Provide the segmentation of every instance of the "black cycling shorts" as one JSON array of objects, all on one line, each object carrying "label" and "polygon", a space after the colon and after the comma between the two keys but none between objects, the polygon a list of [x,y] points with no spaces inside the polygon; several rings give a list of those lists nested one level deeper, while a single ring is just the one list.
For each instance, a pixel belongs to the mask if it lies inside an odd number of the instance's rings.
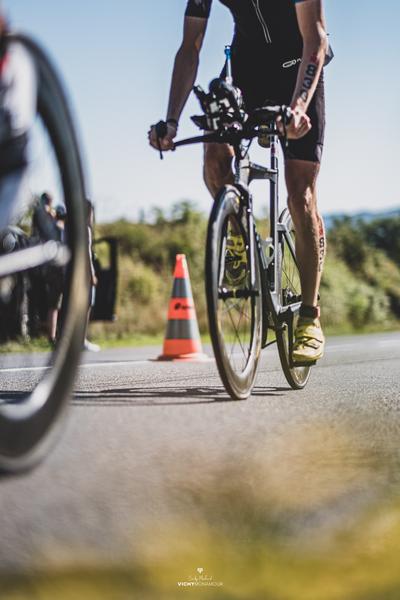
[{"label": "black cycling shorts", "polygon": [[[232,71],[234,84],[242,90],[246,110],[250,111],[255,108],[269,104],[281,104],[290,105],[297,80],[298,65],[284,68],[274,60],[275,66],[269,68],[266,60],[265,75],[261,75],[260,62],[255,66],[253,57],[243,57],[238,53],[232,60]],[[306,136],[297,140],[289,140],[287,148],[283,148],[284,155],[286,160],[295,159],[321,163],[324,139],[325,119],[324,73],[322,72],[315,92],[309,106],[307,113],[311,120],[312,128]]]}]

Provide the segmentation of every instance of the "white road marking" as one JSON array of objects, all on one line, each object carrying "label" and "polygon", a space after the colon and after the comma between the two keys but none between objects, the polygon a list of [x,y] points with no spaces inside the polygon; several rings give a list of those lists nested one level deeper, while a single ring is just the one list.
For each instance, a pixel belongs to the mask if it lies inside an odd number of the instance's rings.
[{"label": "white road marking", "polygon": [[36,367],[17,367],[0,369],[0,373],[5,373],[24,372],[31,372],[44,370],[52,368],[48,366],[38,366]]},{"label": "white road marking", "polygon": [[80,368],[96,367],[111,366],[124,366],[139,365],[143,365],[153,361],[155,359],[146,359],[144,360],[131,360],[111,362],[93,362],[81,364]]},{"label": "white road marking", "polygon": [[400,339],[397,339],[393,340],[384,340],[378,341],[377,345],[380,347],[395,347],[400,348]]},{"label": "white road marking", "polygon": [[[138,366],[148,364],[156,359],[151,359],[139,360],[130,360],[109,362],[105,361],[91,362],[81,364],[79,368],[94,368],[109,367]],[[327,354],[342,351],[352,351],[364,345],[364,341],[361,340],[357,342],[333,344],[328,344],[327,349]],[[31,367],[18,367],[0,368],[0,373],[8,373],[33,372],[50,369],[52,367],[46,366],[33,366]],[[400,338],[385,340],[378,340],[373,342],[374,346],[381,347],[387,347],[400,348]]]},{"label": "white road marking", "polygon": [[348,351],[353,350],[360,347],[360,343],[350,343],[348,344],[329,345],[328,344],[326,348],[327,352],[331,352],[344,351],[342,350]]},{"label": "white road marking", "polygon": [[[350,351],[361,347],[365,349],[365,340],[360,340],[359,342],[355,342],[344,344],[343,343],[337,344],[328,343],[327,348],[327,352]],[[389,340],[380,340],[371,342],[371,350],[375,347],[395,347],[400,348],[400,339],[393,339]]]},{"label": "white road marking", "polygon": [[[79,368],[97,367],[112,366],[126,366],[146,364],[151,360],[132,360],[130,361],[108,362],[103,362],[89,363],[81,364]],[[36,366],[34,367],[12,367],[8,368],[0,369],[0,373],[7,373],[28,372],[32,372],[50,369],[52,367],[46,366]]]}]

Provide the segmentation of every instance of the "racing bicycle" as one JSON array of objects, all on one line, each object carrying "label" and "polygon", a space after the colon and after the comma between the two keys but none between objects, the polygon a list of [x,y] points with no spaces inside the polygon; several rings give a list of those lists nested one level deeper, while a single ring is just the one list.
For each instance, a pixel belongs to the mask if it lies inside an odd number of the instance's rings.
[{"label": "racing bicycle", "polygon": [[[217,195],[209,218],[205,258],[205,282],[210,334],[218,370],[227,391],[233,399],[244,399],[250,395],[254,385],[262,347],[276,343],[282,368],[287,381],[293,389],[302,389],[308,382],[312,363],[295,363],[292,358],[294,333],[301,303],[301,292],[299,272],[295,249],[295,233],[291,217],[287,207],[279,214],[278,182],[279,172],[277,145],[280,137],[285,141],[286,126],[291,118],[291,110],[285,106],[263,106],[246,114],[240,90],[232,85],[230,62],[230,48],[226,46],[226,76],[212,81],[207,94],[197,85],[194,91],[200,102],[204,115],[191,117],[196,125],[206,132],[202,135],[177,141],[174,148],[199,142],[228,143],[234,150],[234,183],[223,187]],[[254,180],[265,180],[269,185],[269,234],[263,237],[258,232],[253,210],[253,198],[248,185]],[[249,155],[250,144],[256,138],[270,149],[270,165],[265,166],[252,162]],[[240,259],[229,251],[233,236],[245,253]],[[239,283],[231,277],[236,262],[241,262],[241,277]],[[165,133],[164,123],[157,124],[159,138]],[[283,135],[278,131],[277,118],[282,122]]]},{"label": "racing bicycle", "polygon": [[[0,471],[11,472],[27,469],[44,456],[60,427],[76,372],[84,337],[88,298],[88,248],[85,206],[85,183],[78,141],[70,107],[61,80],[49,57],[39,45],[29,37],[16,33],[8,33],[5,39],[7,50],[22,51],[32,63],[36,77],[36,114],[33,125],[28,132],[28,159],[24,177],[24,205],[17,218],[1,226],[0,237]],[[59,309],[59,328],[56,340],[52,345],[45,342],[40,330],[47,317],[44,307],[46,300],[45,287],[50,285],[47,275],[50,271],[63,275],[62,303]],[[54,203],[62,207],[65,229],[60,240],[44,239],[37,235],[37,218],[42,192],[52,195]],[[0,189],[2,193],[9,180],[7,171],[0,174]],[[1,147],[2,158],[6,158],[7,148]]]}]

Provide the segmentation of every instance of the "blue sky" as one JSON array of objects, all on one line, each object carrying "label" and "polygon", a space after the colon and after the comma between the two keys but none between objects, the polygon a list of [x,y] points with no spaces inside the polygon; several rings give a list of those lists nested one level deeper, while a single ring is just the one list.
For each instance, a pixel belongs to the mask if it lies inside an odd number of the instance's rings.
[{"label": "blue sky", "polygon": [[[136,0],[91,0],[60,2],[52,0],[4,0],[13,27],[30,32],[42,41],[63,74],[74,107],[85,152],[90,193],[96,203],[98,219],[103,221],[121,217],[136,218],[141,208],[148,212],[152,206],[169,207],[180,199],[192,199],[206,211],[210,201],[201,176],[201,147],[192,147],[169,154],[162,163],[146,143],[148,126],[165,115],[172,63],[181,38],[185,0],[159,0],[140,2]],[[374,1],[370,0],[325,0],[330,38],[336,57],[326,71],[327,118],[326,146],[319,187],[321,212],[372,210],[400,206],[400,196],[397,175],[400,152],[398,109],[400,105],[400,85],[398,61],[400,57],[400,3],[396,0]],[[223,60],[223,46],[232,39],[232,22],[228,10],[215,0],[202,53],[198,81],[204,87],[220,70]],[[185,109],[180,128],[180,136],[197,135],[188,118],[199,111],[196,101],[192,98]],[[261,188],[256,188],[256,204],[262,208]],[[264,157],[257,149],[255,156],[259,161]]]}]

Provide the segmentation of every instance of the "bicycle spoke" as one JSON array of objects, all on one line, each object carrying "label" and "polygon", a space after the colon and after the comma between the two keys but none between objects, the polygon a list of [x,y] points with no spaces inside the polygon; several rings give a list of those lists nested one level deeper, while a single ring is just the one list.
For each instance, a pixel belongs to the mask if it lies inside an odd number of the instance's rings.
[{"label": "bicycle spoke", "polygon": [[245,350],[241,341],[239,330],[241,320],[243,313],[243,312],[239,313],[240,317],[237,326],[234,321],[233,316],[230,310],[227,313],[231,322],[231,323],[236,334],[236,340],[239,344],[242,350],[243,355],[245,356],[246,354]]}]

